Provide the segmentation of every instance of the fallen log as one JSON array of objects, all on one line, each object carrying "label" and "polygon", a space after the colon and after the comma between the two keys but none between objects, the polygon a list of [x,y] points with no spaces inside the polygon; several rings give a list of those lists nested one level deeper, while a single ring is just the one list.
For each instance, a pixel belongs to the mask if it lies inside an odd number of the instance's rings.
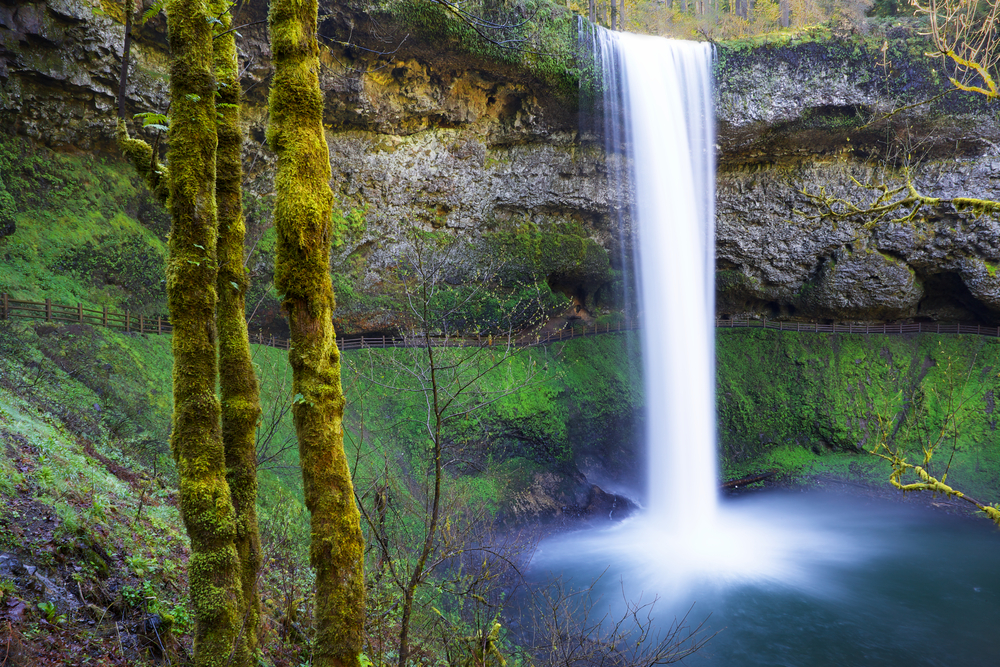
[{"label": "fallen log", "polygon": [[737,488],[765,480],[775,476],[779,472],[775,468],[766,472],[724,482],[721,486],[722,489]]}]

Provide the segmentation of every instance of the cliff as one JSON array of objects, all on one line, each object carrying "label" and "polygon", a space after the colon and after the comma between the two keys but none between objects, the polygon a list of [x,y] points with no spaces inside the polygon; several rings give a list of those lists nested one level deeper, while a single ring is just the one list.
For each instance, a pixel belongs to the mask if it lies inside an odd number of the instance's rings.
[{"label": "cliff", "polygon": [[[389,268],[398,263],[401,240],[411,225],[449,232],[469,241],[470,253],[501,255],[510,281],[540,281],[563,299],[566,319],[587,318],[621,307],[623,257],[632,245],[628,214],[607,179],[620,157],[604,155],[598,137],[586,131],[588,108],[578,109],[577,18],[559,7],[543,6],[523,35],[541,51],[505,51],[480,40],[432,6],[408,0],[381,11],[324,2],[322,7],[327,125],[335,183],[349,226],[332,260],[341,282],[340,325],[343,332],[391,329],[399,324],[378,298]],[[868,227],[860,219],[832,222],[812,217],[806,192],[866,203],[874,196],[853,182],[899,182],[901,167],[911,163],[915,185],[928,195],[999,197],[998,119],[975,95],[951,94],[926,105],[908,106],[935,97],[950,87],[939,62],[928,59],[913,25],[880,23],[869,36],[802,35],[771,42],[719,45],[717,71],[719,168],[717,242],[719,315],[769,318],[873,321],[917,318],[995,323],[1000,313],[1000,228],[994,220],[948,210]],[[113,2],[94,0],[0,2],[0,120],[9,132],[60,151],[115,157],[110,125],[124,33]],[[269,67],[263,2],[246,3],[240,14],[247,112],[250,231],[257,285],[270,279],[268,216],[273,160],[263,141]],[[137,29],[129,87],[129,112],[167,110],[163,16]],[[273,298],[258,286],[257,326],[280,326]]]}]

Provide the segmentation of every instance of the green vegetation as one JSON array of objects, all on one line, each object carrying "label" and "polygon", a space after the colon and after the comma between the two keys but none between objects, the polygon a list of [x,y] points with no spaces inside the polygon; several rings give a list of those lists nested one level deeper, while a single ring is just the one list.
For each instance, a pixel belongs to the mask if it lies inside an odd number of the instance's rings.
[{"label": "green vegetation", "polygon": [[[531,388],[504,396],[446,430],[446,439],[469,450],[469,466],[460,470],[475,470],[474,461],[485,466],[488,460],[496,473],[505,475],[523,467],[571,472],[578,458],[587,454],[618,453],[631,449],[630,433],[615,433],[618,426],[630,423],[642,406],[641,378],[636,359],[628,353],[636,343],[633,333],[585,338],[524,350],[505,362],[495,373],[482,378],[480,393],[496,394],[504,384],[522,382],[534,368],[542,371]],[[366,439],[357,441],[363,447],[358,475],[376,475],[381,462],[375,455],[381,451],[399,451],[406,454],[405,466],[416,466],[424,454],[426,403],[414,386],[404,383],[402,391],[362,379],[374,369],[387,369],[406,360],[410,352],[402,348],[345,352],[350,374],[345,376],[348,400],[348,424],[356,430],[364,422]],[[501,496],[489,498],[493,506],[501,507],[508,498]],[[445,349],[439,351],[445,364],[452,355]],[[491,482],[477,488],[484,492],[495,487]],[[520,490],[505,485],[507,495]]]},{"label": "green vegetation", "polygon": [[[916,336],[842,335],[763,331],[720,331],[718,337],[718,400],[720,441],[729,476],[737,477],[751,470],[774,467],[786,475],[806,479],[817,475],[856,480],[875,485],[888,484],[889,465],[866,452],[875,447],[879,424],[897,420],[901,427],[893,429],[896,443],[915,463],[923,460],[922,448],[944,434],[929,470],[937,476],[948,469],[948,483],[988,503],[1000,499],[1000,450],[996,446],[995,377],[1000,365],[1000,340],[973,336]],[[960,412],[952,415],[957,404],[963,404]]]},{"label": "green vegetation", "polygon": [[512,27],[504,31],[486,30],[485,34],[496,42],[508,42],[504,45],[485,40],[471,25],[451,12],[442,4],[425,0],[388,0],[381,8],[429,43],[467,53],[483,60],[519,66],[544,82],[557,94],[574,104],[580,79],[576,68],[577,26],[574,14],[563,6],[547,0],[531,0],[497,12],[486,3],[478,7],[462,5],[464,11],[487,16],[500,23],[509,23]]},{"label": "green vegetation", "polygon": [[124,163],[91,156],[67,155],[29,145],[25,140],[0,136],[0,216],[11,216],[16,228],[13,234],[0,237],[0,291],[19,299],[42,301],[47,297],[58,303],[103,306],[150,315],[163,314],[166,309],[164,277],[166,218],[140,181]]},{"label": "green vegetation", "polygon": [[[189,650],[193,613],[186,591],[189,544],[177,509],[176,472],[167,442],[171,407],[171,340],[166,336],[128,334],[96,327],[35,322],[0,322],[0,511],[0,549],[13,553],[25,563],[46,569],[47,576],[88,605],[83,616],[91,621],[118,619],[134,626],[153,613],[172,620],[173,637]],[[261,471],[259,509],[265,540],[265,556],[276,561],[294,559],[309,539],[308,519],[303,510],[298,472]],[[273,566],[263,575],[262,596],[276,610],[288,583]],[[283,351],[259,347],[254,350],[262,368],[273,357],[287,370]],[[265,405],[286,400],[279,382],[264,382]],[[278,616],[269,616],[264,635],[277,647]],[[118,650],[99,650],[102,628],[88,634],[88,646],[103,656]],[[31,599],[29,591],[19,590],[16,597]],[[295,585],[308,588],[308,578]]]}]

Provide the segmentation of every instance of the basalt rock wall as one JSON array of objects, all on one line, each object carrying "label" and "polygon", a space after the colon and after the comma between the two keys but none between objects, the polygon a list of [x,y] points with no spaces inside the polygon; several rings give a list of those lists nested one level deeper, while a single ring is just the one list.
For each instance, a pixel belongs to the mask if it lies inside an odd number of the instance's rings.
[{"label": "basalt rock wall", "polygon": [[[918,318],[996,322],[1000,312],[1000,228],[995,220],[945,208],[920,212],[906,220],[817,217],[816,196],[865,207],[879,193],[858,184],[900,184],[905,165],[917,190],[931,196],[1000,198],[997,113],[974,95],[957,93],[889,116],[889,112],[938,95],[950,87],[942,62],[927,59],[912,26],[883,24],[870,35],[815,36],[758,46],[719,45],[716,76],[719,159],[717,241],[719,314],[725,316],[872,321]],[[337,272],[350,277],[360,294],[378,292],[386,269],[397,263],[403,237],[410,226],[448,231],[483,249],[498,235],[531,241],[513,250],[512,262],[573,299],[568,318],[594,316],[620,307],[622,260],[632,245],[627,211],[607,181],[621,157],[604,155],[599,137],[579,129],[590,126],[587,108],[580,114],[573,60],[569,51],[546,62],[501,57],[473,46],[441,19],[404,4],[392,16],[322,2],[324,52],[321,72],[334,181],[342,207],[362,221],[341,239],[332,262]],[[116,2],[92,0],[0,1],[0,119],[9,131],[61,150],[116,154],[110,131],[124,32]],[[270,67],[264,25],[266,3],[248,2],[240,15],[247,110],[249,192],[266,202],[272,191],[273,158],[263,141]],[[129,113],[167,109],[167,57],[162,16],[136,29],[128,99]],[[342,323],[348,331],[391,329],[396,323],[359,300],[346,304]],[[572,44],[578,27],[574,16],[556,7],[544,18],[556,44]],[[267,256],[258,256],[259,280],[267,281]]]},{"label": "basalt rock wall", "polygon": [[[944,62],[927,57],[915,25],[883,24],[877,34],[747,49],[721,48],[718,69],[719,164],[717,238],[718,302],[719,314],[790,319],[877,321],[908,319],[995,322],[1000,314],[1000,281],[994,272],[1000,253],[1000,230],[996,218],[963,213],[950,206],[916,209],[909,204],[883,215],[846,215],[852,208],[870,209],[907,197],[907,179],[923,195],[948,199],[959,197],[1000,199],[1000,131],[995,112],[980,95],[952,92]],[[836,210],[838,217],[818,217],[822,210]]]}]

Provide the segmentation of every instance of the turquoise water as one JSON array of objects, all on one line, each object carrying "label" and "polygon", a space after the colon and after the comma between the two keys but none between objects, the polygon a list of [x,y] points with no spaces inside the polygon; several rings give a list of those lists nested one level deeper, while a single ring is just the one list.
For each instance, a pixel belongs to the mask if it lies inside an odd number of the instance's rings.
[{"label": "turquoise water", "polygon": [[682,664],[740,666],[975,666],[1000,664],[1000,534],[988,520],[950,516],[907,503],[812,493],[782,493],[726,501],[722,509],[725,516],[748,525],[746,536],[762,536],[761,541],[739,538],[716,557],[691,556],[685,549],[638,520],[605,529],[571,534],[543,542],[533,563],[532,576],[537,579],[559,573],[581,588],[599,577],[600,611],[623,611],[623,593],[633,599],[659,597],[653,612],[657,624],[664,627],[695,604],[688,621],[697,624],[707,617],[706,634],[718,633],[707,646]]}]

